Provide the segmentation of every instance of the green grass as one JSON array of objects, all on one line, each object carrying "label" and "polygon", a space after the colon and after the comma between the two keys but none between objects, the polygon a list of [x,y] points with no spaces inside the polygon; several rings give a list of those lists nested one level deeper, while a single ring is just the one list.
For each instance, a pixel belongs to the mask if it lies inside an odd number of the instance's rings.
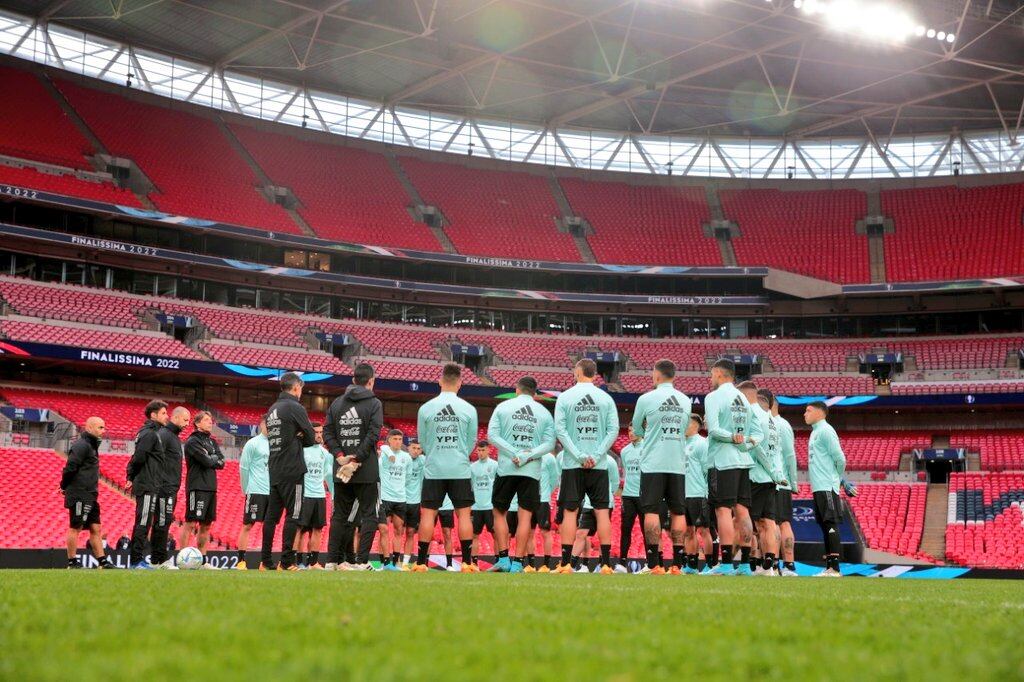
[{"label": "green grass", "polygon": [[331,680],[443,679],[564,680],[734,679],[744,682],[763,677],[786,679],[1024,679],[1024,588],[1016,581],[923,581],[849,578],[841,580],[617,576],[184,572],[0,571],[0,680],[168,679]]}]

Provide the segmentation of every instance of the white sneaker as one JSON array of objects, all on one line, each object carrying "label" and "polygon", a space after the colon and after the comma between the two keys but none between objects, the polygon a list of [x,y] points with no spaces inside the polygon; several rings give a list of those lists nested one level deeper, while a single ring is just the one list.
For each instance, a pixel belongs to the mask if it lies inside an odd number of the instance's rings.
[{"label": "white sneaker", "polygon": [[619,563],[614,568],[614,572],[618,574],[628,574],[629,570],[623,564]]},{"label": "white sneaker", "polygon": [[324,570],[329,571],[334,571],[338,570],[338,563],[329,562],[324,565]]},{"label": "white sneaker", "polygon": [[352,563],[351,565],[348,561],[344,561],[337,565],[336,570],[340,571],[344,571],[351,570]]},{"label": "white sneaker", "polygon": [[637,570],[637,574],[650,574],[652,570],[651,568],[646,565],[644,565],[638,572]]},{"label": "white sneaker", "polygon": [[179,570],[178,566],[175,563],[175,558],[171,557],[164,562],[156,566],[157,569],[166,570]]},{"label": "white sneaker", "polygon": [[201,569],[202,570],[220,570],[220,568],[209,563],[205,563],[200,567]]},{"label": "white sneaker", "polygon": [[762,576],[766,574],[767,572],[761,565],[757,566],[753,573],[754,576]]},{"label": "white sneaker", "polygon": [[448,572],[461,572],[461,569],[453,564],[444,569]]},{"label": "white sneaker", "polygon": [[814,575],[813,577],[824,577],[837,578],[842,577],[842,573],[833,569],[827,569]]},{"label": "white sneaker", "polygon": [[774,568],[766,569],[768,570],[762,569],[761,575],[768,577],[778,577],[779,575],[778,571]]},{"label": "white sneaker", "polygon": [[781,571],[781,577],[799,577],[799,574],[796,572],[786,568]]},{"label": "white sneaker", "polygon": [[581,563],[579,567],[573,572],[578,573],[585,573],[589,575],[590,571],[586,564],[582,563]]}]

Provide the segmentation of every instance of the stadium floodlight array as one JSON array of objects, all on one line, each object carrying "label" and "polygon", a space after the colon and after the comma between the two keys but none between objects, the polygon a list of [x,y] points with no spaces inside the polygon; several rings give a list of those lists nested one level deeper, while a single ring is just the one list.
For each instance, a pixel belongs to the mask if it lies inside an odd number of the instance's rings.
[{"label": "stadium floodlight array", "polygon": [[865,38],[890,42],[901,42],[911,37],[925,37],[952,44],[956,38],[955,34],[926,26],[916,21],[904,10],[892,4],[859,0],[794,0],[793,7],[810,16],[819,16],[823,18],[827,26],[837,31],[854,34]]}]

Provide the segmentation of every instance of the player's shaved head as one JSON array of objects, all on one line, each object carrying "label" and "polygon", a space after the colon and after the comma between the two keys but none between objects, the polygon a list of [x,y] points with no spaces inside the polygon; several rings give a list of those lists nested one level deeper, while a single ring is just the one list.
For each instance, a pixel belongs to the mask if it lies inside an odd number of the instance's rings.
[{"label": "player's shaved head", "polygon": [[91,435],[98,438],[102,438],[105,433],[105,423],[103,419],[96,416],[92,416],[87,419],[84,425],[85,431]]},{"label": "player's shaved head", "polygon": [[178,406],[173,409],[169,421],[179,428],[183,428],[190,422],[191,415],[188,409],[182,406]]}]

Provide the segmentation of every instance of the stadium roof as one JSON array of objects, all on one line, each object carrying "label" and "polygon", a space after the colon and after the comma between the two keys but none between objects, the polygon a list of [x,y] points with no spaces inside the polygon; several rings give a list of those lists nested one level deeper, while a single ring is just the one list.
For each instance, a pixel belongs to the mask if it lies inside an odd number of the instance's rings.
[{"label": "stadium roof", "polygon": [[881,28],[868,23],[853,33],[831,30],[822,17],[793,7],[802,0],[57,0],[48,2],[6,0],[3,7],[38,19],[241,73],[387,103],[489,119],[644,133],[764,136],[867,136],[998,128],[1015,140],[1024,109],[1024,1],[1008,0],[885,0],[924,26],[956,35],[953,43],[914,35],[896,45],[867,38]]}]

